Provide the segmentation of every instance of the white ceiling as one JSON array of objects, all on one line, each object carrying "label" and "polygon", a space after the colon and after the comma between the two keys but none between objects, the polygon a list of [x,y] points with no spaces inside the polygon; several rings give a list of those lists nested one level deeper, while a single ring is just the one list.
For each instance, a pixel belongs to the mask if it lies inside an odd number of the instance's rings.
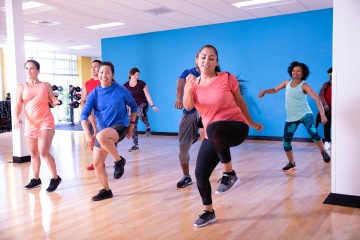
[{"label": "white ceiling", "polygon": [[[239,9],[230,4],[247,0],[32,0],[46,5],[49,7],[24,11],[24,36],[35,38],[40,42],[25,41],[26,46],[41,51],[46,51],[92,57],[101,57],[101,38],[123,36],[199,26],[266,17],[330,8],[333,8],[333,0],[280,0],[276,2],[254,6],[249,9]],[[125,23],[125,27],[111,30],[92,30],[85,28],[88,26],[107,23],[116,21]],[[6,46],[6,12],[0,10],[0,47]],[[164,7],[177,12],[158,16],[145,11]],[[39,20],[61,23],[58,25],[46,26],[30,23]],[[81,50],[72,50],[67,48],[79,45],[90,45],[90,48]],[[5,6],[5,0],[0,0],[0,8]],[[26,2],[31,0],[22,0]]]}]

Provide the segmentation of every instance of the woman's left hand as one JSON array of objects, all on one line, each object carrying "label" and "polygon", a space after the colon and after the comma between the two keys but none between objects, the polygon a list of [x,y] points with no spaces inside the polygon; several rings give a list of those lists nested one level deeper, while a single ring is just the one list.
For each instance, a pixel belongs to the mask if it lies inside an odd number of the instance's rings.
[{"label": "woman's left hand", "polygon": [[154,104],[151,108],[153,109],[153,111],[157,112],[159,110]]},{"label": "woman's left hand", "polygon": [[264,130],[263,129],[263,125],[261,123],[257,123],[253,122],[251,124],[249,123],[250,126],[258,131]]},{"label": "woman's left hand", "polygon": [[52,99],[53,103],[55,106],[60,105],[60,100],[58,98],[54,96]]}]

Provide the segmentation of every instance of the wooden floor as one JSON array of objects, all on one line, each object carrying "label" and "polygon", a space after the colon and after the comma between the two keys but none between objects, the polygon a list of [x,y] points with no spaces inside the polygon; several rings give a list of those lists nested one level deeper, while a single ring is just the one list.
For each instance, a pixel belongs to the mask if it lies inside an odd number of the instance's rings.
[{"label": "wooden floor", "polygon": [[[52,146],[52,152],[56,159],[59,174],[63,180],[58,189],[52,193],[45,192],[49,182],[50,175],[45,163],[41,168],[43,187],[30,190],[23,189],[30,179],[29,163],[19,164],[9,163],[12,159],[11,133],[0,133],[0,239],[150,239],[319,239],[360,239],[360,209],[323,204],[331,189],[331,165],[324,163],[317,148],[311,143],[293,143],[298,168],[296,172],[285,174],[281,170],[287,162],[280,142],[246,140],[240,147],[232,148],[233,166],[241,180],[240,185],[230,193],[222,195],[213,194],[214,208],[219,222],[201,228],[194,228],[193,224],[203,209],[196,185],[194,170],[197,153],[200,143],[195,143],[191,150],[191,174],[195,184],[183,189],[176,189],[176,183],[182,176],[178,160],[178,142],[176,137],[152,136],[150,138],[140,137],[140,151],[132,154],[127,151],[131,146],[131,140],[124,140],[118,147],[119,153],[127,159],[124,176],[117,180],[113,179],[113,162],[109,156],[106,161],[110,186],[114,194],[114,198],[96,202],[90,199],[101,188],[93,172],[85,169],[91,162],[91,152],[84,147],[83,132],[57,131]],[[220,164],[211,177],[213,192],[217,187],[221,173]]]}]

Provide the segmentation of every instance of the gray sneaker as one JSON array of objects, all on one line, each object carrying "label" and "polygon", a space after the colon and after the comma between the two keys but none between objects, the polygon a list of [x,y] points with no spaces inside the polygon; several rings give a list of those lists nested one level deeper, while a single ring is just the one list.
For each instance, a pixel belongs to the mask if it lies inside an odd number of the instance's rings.
[{"label": "gray sneaker", "polygon": [[220,178],[218,182],[221,181],[219,186],[217,190],[214,192],[217,194],[225,194],[223,193],[228,192],[231,190],[236,186],[238,185],[240,181],[236,175],[229,175],[225,173],[224,172],[222,178]]},{"label": "gray sneaker", "polygon": [[148,137],[152,136],[151,135],[151,131],[150,128],[147,128],[145,132],[145,136]]},{"label": "gray sneaker", "polygon": [[132,146],[129,150],[129,152],[134,152],[139,151],[139,147],[136,145]]},{"label": "gray sneaker", "polygon": [[203,214],[199,215],[199,219],[196,220],[194,224],[195,227],[202,227],[208,225],[209,223],[213,223],[217,221],[214,210],[213,211],[212,213],[204,210]]}]

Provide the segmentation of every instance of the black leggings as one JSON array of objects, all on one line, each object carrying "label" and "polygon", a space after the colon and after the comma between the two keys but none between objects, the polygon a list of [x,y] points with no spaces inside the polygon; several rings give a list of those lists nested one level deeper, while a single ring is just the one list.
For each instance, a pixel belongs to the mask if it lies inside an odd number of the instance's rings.
[{"label": "black leggings", "polygon": [[328,121],[327,122],[324,126],[324,140],[327,142],[331,142],[331,119],[332,121],[331,116],[331,105],[329,105],[329,110],[324,112],[326,116]]},{"label": "black leggings", "polygon": [[241,144],[245,140],[248,135],[249,129],[248,125],[242,122],[236,121],[219,121],[211,123],[207,128],[206,131],[208,138],[203,141],[200,147],[197,159],[195,174],[197,181],[198,190],[202,199],[203,205],[208,205],[212,204],[211,191],[211,185],[209,179],[213,171],[219,162],[224,163],[229,163],[231,160],[230,148]]}]

